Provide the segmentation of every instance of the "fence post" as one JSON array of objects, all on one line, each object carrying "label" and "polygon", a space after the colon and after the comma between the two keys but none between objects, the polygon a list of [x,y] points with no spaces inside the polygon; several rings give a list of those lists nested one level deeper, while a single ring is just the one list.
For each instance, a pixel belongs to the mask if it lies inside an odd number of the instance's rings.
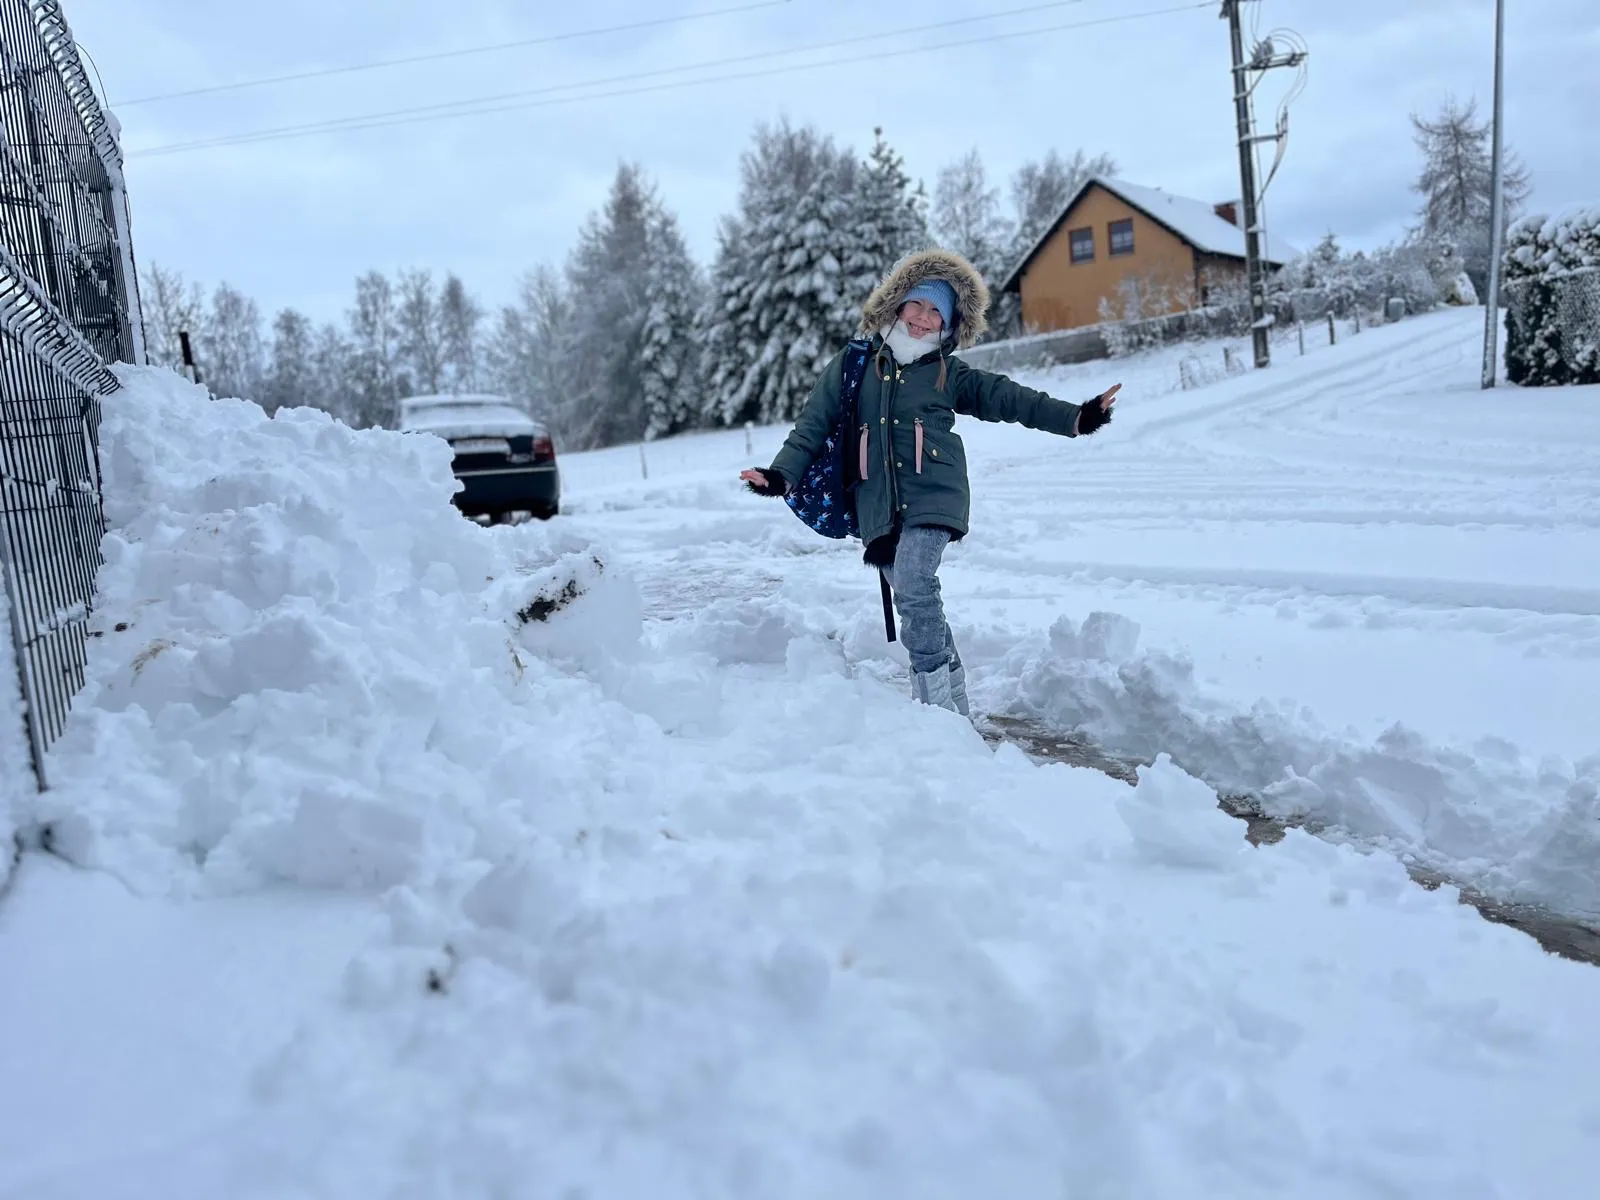
[{"label": "fence post", "polygon": [[182,363],[186,376],[194,383],[199,384],[203,382],[197,365],[194,358],[189,331],[180,329],[179,335]]},{"label": "fence post", "polygon": [[26,656],[26,645],[22,630],[23,611],[20,584],[13,567],[8,538],[0,530],[0,591],[4,595],[5,606],[0,612],[0,617],[4,617],[9,631],[16,677],[23,709],[21,716],[29,747],[30,758],[37,789],[40,793],[49,789],[46,773],[44,731],[40,718],[41,710]]},{"label": "fence post", "polygon": [[1305,347],[1304,325],[1303,321],[1297,321],[1297,332],[1299,348],[1299,352],[1302,357],[1306,354]]},{"label": "fence post", "polygon": [[753,422],[747,421],[744,426],[745,438],[745,453],[747,457],[753,454],[753,443],[752,438]]},{"label": "fence post", "polygon": [[1337,344],[1335,321],[1334,314],[1330,311],[1327,315],[1329,342],[1330,346]]},{"label": "fence post", "polygon": [[639,453],[642,479],[648,480],[648,467],[644,442],[641,442],[639,446]]}]

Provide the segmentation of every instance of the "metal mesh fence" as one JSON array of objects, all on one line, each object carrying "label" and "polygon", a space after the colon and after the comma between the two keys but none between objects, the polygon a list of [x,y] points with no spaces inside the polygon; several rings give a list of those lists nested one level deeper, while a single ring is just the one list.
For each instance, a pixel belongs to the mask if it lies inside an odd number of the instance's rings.
[{"label": "metal mesh fence", "polygon": [[99,398],[118,385],[107,364],[141,358],[133,312],[137,313],[120,155],[113,132],[93,95],[58,4],[51,0],[0,0],[0,557],[36,778],[45,786],[44,753],[61,731],[73,697],[83,681],[86,640],[103,529],[98,466]]},{"label": "metal mesh fence", "polygon": [[1506,374],[1512,382],[1536,386],[1600,383],[1600,267],[1587,267],[1556,274],[1509,279],[1502,288],[1506,303]]}]

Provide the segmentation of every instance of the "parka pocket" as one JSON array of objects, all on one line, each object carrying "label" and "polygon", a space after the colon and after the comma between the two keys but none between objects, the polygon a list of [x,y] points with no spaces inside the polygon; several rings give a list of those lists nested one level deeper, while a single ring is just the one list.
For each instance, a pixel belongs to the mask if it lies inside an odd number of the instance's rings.
[{"label": "parka pocket", "polygon": [[868,451],[869,437],[869,424],[863,423],[860,428],[859,451],[859,479],[865,481],[868,477],[868,467],[869,455]]},{"label": "parka pocket", "polygon": [[922,474],[924,450],[924,428],[922,418],[917,418],[914,422],[915,474]]}]

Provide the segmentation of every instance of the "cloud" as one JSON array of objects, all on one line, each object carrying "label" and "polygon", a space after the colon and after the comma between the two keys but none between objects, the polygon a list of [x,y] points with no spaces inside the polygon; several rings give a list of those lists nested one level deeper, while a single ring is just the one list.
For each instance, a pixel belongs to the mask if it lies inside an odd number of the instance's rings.
[{"label": "cloud", "polygon": [[[341,315],[359,272],[413,265],[456,272],[490,304],[510,298],[518,274],[541,262],[560,263],[621,160],[638,161],[658,183],[698,257],[710,259],[718,220],[736,202],[739,159],[755,123],[788,114],[864,151],[877,124],[929,187],[938,168],[976,145],[996,183],[1052,147],[1113,152],[1128,179],[1214,200],[1238,194],[1226,28],[1213,4],[1176,14],[985,42],[994,35],[1171,6],[1179,0],[1087,0],[935,31],[914,25],[996,11],[970,0],[871,11],[849,0],[797,0],[748,12],[559,43],[117,109],[129,151],[198,138],[590,80],[870,35],[862,45],[720,69],[761,77],[516,109],[511,112],[129,160],[137,253],[208,284],[227,279],[272,309],[291,304],[324,319]],[[1261,30],[1294,27],[1310,43],[1309,87],[1291,111],[1288,151],[1267,200],[1274,231],[1303,246],[1333,228],[1350,247],[1375,245],[1402,232],[1416,205],[1409,111],[1432,108],[1449,92],[1490,102],[1493,16],[1490,0],[1250,0]],[[624,0],[552,12],[507,0],[393,0],[359,7],[295,0],[270,6],[212,6],[201,19],[185,0],[70,0],[68,19],[97,62],[113,99],[370,59],[414,54],[738,4],[723,0],[674,7]],[[1509,137],[1533,171],[1536,203],[1600,199],[1600,168],[1590,124],[1600,105],[1600,9],[1590,0],[1546,0],[1535,12],[1509,5],[1507,76]],[[1265,126],[1289,77],[1280,71],[1264,82],[1257,108]],[[870,60],[778,73],[773,67],[859,56]],[[590,89],[605,92],[685,78],[671,75]],[[917,46],[959,40],[962,45],[923,55]]]}]

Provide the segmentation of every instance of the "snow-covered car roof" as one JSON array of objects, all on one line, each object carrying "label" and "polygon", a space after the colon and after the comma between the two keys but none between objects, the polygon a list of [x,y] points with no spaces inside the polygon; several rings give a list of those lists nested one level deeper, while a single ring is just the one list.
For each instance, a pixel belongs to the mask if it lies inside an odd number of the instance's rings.
[{"label": "snow-covered car roof", "polygon": [[428,432],[447,439],[487,436],[498,437],[538,435],[546,432],[544,427],[504,397],[489,395],[446,395],[413,397],[401,400],[401,430]]},{"label": "snow-covered car roof", "polygon": [[402,398],[399,403],[402,414],[429,408],[448,407],[475,407],[489,405],[516,406],[508,397],[499,394],[462,392],[457,393],[438,393],[413,395]]}]

